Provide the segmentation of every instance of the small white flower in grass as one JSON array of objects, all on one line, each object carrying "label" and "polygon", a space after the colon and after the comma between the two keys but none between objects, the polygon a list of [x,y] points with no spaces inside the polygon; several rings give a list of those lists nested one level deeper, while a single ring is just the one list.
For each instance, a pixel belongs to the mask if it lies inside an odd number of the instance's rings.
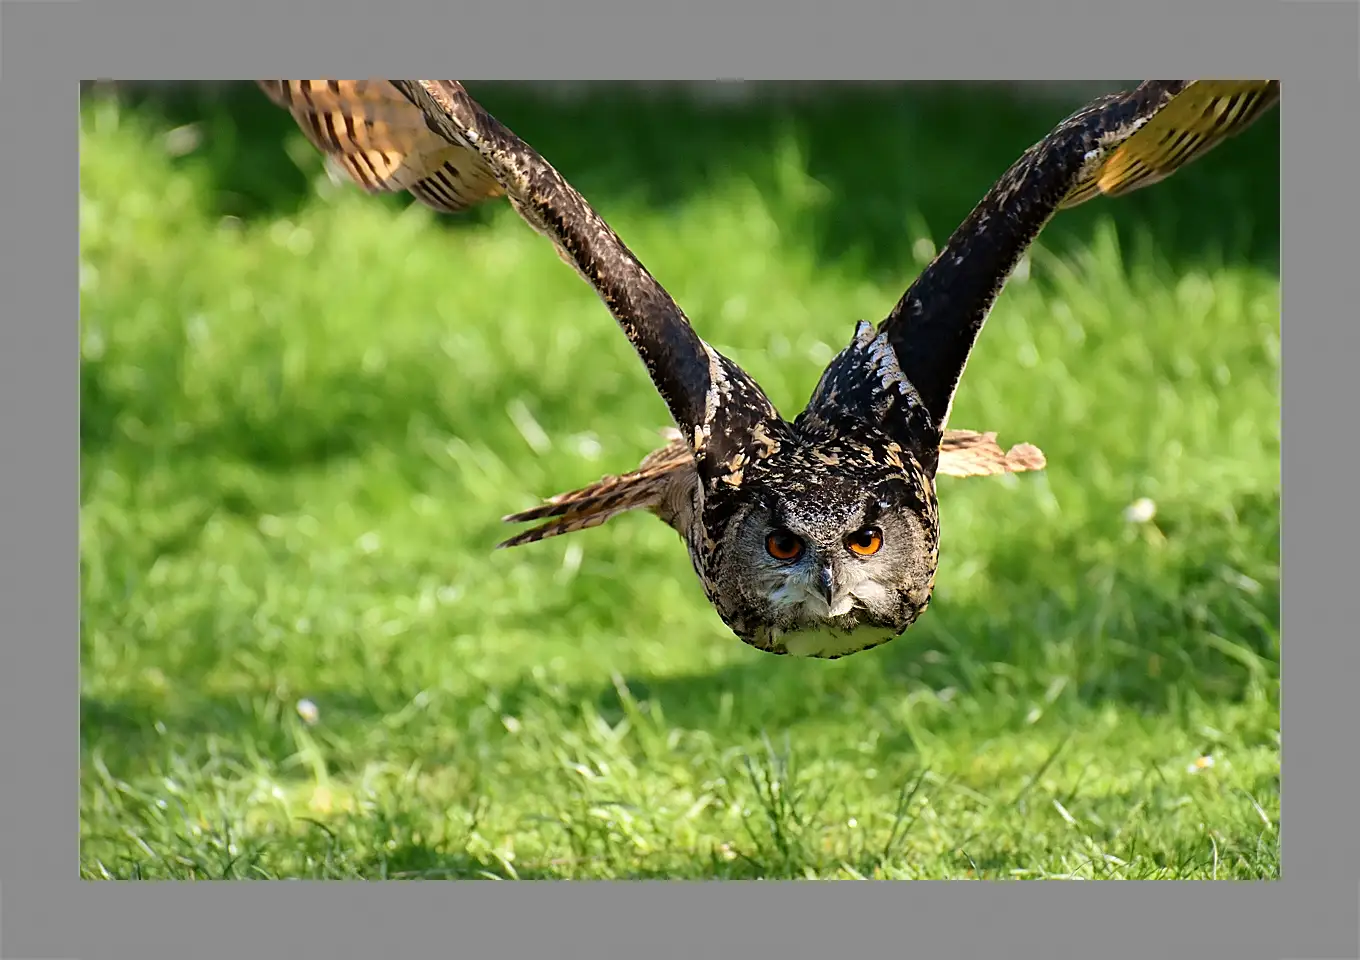
[{"label": "small white flower in grass", "polygon": [[1149,522],[1155,517],[1157,508],[1155,503],[1152,499],[1144,497],[1136,500],[1125,508],[1123,515],[1125,521],[1132,524],[1144,524]]},{"label": "small white flower in grass", "polygon": [[316,704],[312,700],[305,698],[297,700],[296,706],[296,710],[300,718],[309,726],[317,723],[319,719],[319,710]]}]

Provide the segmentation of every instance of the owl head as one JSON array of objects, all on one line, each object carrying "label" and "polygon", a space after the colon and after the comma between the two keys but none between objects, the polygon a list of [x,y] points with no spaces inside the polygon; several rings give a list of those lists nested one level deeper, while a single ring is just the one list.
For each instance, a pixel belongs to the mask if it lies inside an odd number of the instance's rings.
[{"label": "owl head", "polygon": [[934,483],[909,454],[894,446],[854,443],[788,444],[767,461],[749,467],[719,529],[707,578],[720,614],[744,641],[769,652],[834,659],[878,645],[904,632],[927,606],[932,592],[938,556],[938,520]]}]

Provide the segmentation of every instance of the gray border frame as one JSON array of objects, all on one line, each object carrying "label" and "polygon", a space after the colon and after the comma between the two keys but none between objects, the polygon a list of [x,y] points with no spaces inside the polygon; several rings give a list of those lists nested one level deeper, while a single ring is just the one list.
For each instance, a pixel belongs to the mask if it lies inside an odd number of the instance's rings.
[{"label": "gray border frame", "polygon": [[[0,416],[5,422],[3,525],[5,640],[0,647],[0,871],[4,883],[4,956],[99,957],[402,954],[413,952],[633,955],[826,954],[860,943],[925,955],[1357,957],[1357,849],[1354,764],[1345,744],[1360,722],[1348,696],[1360,649],[1348,632],[1346,547],[1353,543],[1353,512],[1331,509],[1346,472],[1307,469],[1335,462],[1352,393],[1357,326],[1343,322],[1360,300],[1354,224],[1360,223],[1360,190],[1355,190],[1359,42],[1355,5],[1257,0],[1153,0],[1055,5],[1003,0],[857,13],[846,0],[822,6],[722,2],[708,17],[681,3],[643,13],[627,1],[594,10],[495,4],[466,9],[393,0],[327,19],[321,0],[263,4],[103,1],[48,4],[7,0],[0,43],[0,231],[12,235],[1,258]],[[1286,543],[1290,651],[1288,711],[1291,750],[1285,881],[1271,884],[940,884],[377,884],[83,884],[77,879],[76,778],[76,524],[78,449],[69,432],[77,422],[75,204],[77,78],[273,75],[460,75],[504,79],[579,77],[583,68],[624,78],[782,77],[1007,79],[1026,76],[1263,75],[1283,77],[1284,308],[1297,331],[1288,341],[1285,463],[1298,464]]]}]

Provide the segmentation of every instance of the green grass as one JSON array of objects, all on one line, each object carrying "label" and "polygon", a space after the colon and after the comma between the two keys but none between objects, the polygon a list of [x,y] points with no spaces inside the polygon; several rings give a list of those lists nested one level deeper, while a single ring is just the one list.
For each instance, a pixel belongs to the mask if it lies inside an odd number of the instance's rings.
[{"label": "green grass", "polygon": [[[82,484],[81,875],[100,877],[891,878],[1272,878],[1280,876],[1278,120],[1271,118],[1164,185],[1063,215],[999,302],[963,382],[952,423],[1039,444],[1050,458],[1044,475],[940,482],[943,557],[932,610],[899,641],[835,663],[770,657],[737,642],[707,605],[676,535],[648,516],[516,551],[496,551],[500,515],[637,461],[667,420],[639,362],[591,291],[504,205],[455,221],[330,184],[286,117],[249,91],[220,98],[85,102],[81,138]],[[760,104],[712,110],[623,94],[557,106],[493,86],[483,100],[576,181],[714,343],[749,369],[791,416],[859,318],[876,320],[996,175],[1071,106],[957,92],[849,92],[801,107]],[[1157,504],[1150,523],[1127,522],[1124,508],[1144,496]]]}]

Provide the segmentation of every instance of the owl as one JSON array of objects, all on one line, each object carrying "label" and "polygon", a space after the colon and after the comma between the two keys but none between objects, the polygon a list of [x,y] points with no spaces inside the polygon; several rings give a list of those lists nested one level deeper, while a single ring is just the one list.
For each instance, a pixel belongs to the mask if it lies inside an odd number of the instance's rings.
[{"label": "owl", "polygon": [[1055,213],[1100,195],[1115,196],[1159,181],[1256,120],[1279,101],[1279,81],[1147,81],[1129,91],[1102,96],[1063,120],[1005,171],[877,327],[860,320],[847,346],[829,362],[803,411],[785,420],[751,376],[701,338],[683,312],[586,200],[538,153],[487,112],[456,81],[270,81],[258,81],[271,100],[289,110],[313,145],[370,192],[406,190],[433,209],[454,213],[501,194],[595,290],[635,349],[675,422],[663,445],[631,472],[609,477],[504,519],[539,524],[500,544],[514,546],[595,526],[630,510],[648,510],[680,534],[710,604],[738,639],[768,653],[835,659],[868,650],[903,634],[928,608],[936,578],[940,532],[936,476],[981,476],[1043,469],[1043,453],[1026,443],[1003,450],[992,433],[945,429],[960,378],[989,311],[1024,252]]}]

